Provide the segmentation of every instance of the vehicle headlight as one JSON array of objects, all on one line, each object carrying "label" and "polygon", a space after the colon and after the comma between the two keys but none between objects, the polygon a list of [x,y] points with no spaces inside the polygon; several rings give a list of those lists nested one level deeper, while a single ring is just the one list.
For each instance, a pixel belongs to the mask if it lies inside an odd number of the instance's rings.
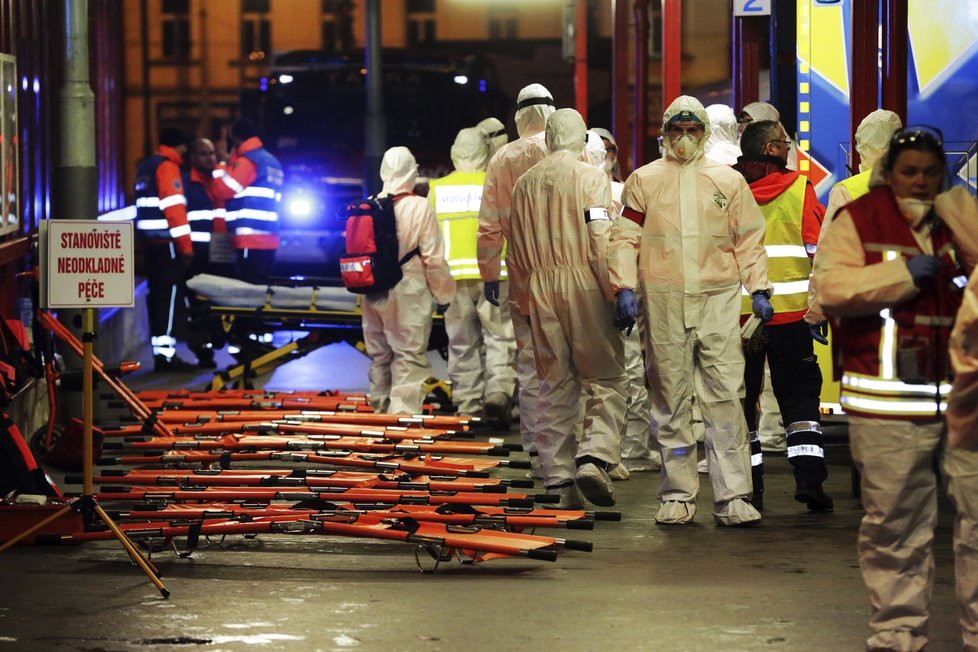
[{"label": "vehicle headlight", "polygon": [[304,217],[310,215],[312,207],[311,203],[308,199],[302,198],[298,198],[290,201],[289,206],[289,211],[291,215],[298,217]]}]

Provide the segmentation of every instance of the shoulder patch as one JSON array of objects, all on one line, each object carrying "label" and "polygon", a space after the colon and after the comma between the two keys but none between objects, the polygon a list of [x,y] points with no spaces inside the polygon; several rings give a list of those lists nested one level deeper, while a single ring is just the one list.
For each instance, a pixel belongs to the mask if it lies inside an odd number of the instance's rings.
[{"label": "shoulder patch", "polygon": [[728,202],[728,199],[723,193],[718,190],[714,193],[713,198],[713,202],[720,208],[724,210]]},{"label": "shoulder patch", "polygon": [[174,179],[173,184],[173,189],[177,191],[181,191],[182,189],[182,183],[180,179]]}]

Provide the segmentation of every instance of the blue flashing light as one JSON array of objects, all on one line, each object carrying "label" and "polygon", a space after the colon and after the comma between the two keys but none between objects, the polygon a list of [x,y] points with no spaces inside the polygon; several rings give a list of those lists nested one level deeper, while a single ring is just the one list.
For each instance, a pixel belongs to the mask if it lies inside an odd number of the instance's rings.
[{"label": "blue flashing light", "polygon": [[485,93],[487,89],[486,80],[484,79],[480,79],[479,82],[479,91],[483,93]]},{"label": "blue flashing light", "polygon": [[262,77],[260,81],[260,89],[263,93],[264,92],[268,90],[268,80],[266,77]]},{"label": "blue flashing light", "polygon": [[310,215],[312,211],[311,201],[300,198],[298,199],[293,199],[289,204],[289,210],[291,215],[297,217],[306,217]]}]

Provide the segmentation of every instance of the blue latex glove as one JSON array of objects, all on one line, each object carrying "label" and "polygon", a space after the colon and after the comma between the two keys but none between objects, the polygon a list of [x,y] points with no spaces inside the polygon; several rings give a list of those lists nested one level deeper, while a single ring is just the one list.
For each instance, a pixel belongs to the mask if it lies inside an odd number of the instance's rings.
[{"label": "blue latex glove", "polygon": [[817,342],[824,345],[828,344],[827,336],[828,330],[828,325],[826,321],[819,324],[808,324],[808,326],[812,339]]},{"label": "blue latex glove", "polygon": [[906,264],[915,285],[919,288],[924,281],[934,278],[941,268],[942,264],[939,258],[929,255],[917,255],[908,260]]},{"label": "blue latex glove", "polygon": [[627,329],[626,334],[630,335],[638,314],[638,303],[636,297],[631,289],[623,289],[616,295],[616,301],[615,326],[621,329]]},{"label": "blue latex glove", "polygon": [[488,302],[495,306],[499,306],[500,286],[500,281],[489,281],[484,283],[484,296]]},{"label": "blue latex glove", "polygon": [[440,315],[444,315],[448,308],[449,308],[450,304],[448,303],[440,304],[436,304],[436,314]]},{"label": "blue latex glove", "polygon": [[759,292],[752,295],[752,312],[760,318],[762,323],[766,323],[772,319],[774,315],[774,310],[765,294]]}]

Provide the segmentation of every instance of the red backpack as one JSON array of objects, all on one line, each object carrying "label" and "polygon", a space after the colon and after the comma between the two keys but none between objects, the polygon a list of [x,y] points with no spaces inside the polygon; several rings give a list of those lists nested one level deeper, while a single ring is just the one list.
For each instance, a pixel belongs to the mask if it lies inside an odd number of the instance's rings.
[{"label": "red backpack", "polygon": [[403,277],[401,266],[421,251],[417,247],[399,259],[399,245],[397,237],[394,204],[411,193],[404,193],[395,196],[371,197],[347,205],[346,234],[346,256],[340,258],[340,271],[345,287],[352,292],[362,294],[381,292],[393,288]]}]

